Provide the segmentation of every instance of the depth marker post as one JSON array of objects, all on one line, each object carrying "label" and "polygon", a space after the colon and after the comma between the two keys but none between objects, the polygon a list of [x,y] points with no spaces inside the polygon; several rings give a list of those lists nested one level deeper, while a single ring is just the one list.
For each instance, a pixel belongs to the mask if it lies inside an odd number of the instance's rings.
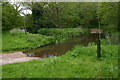
[{"label": "depth marker post", "polygon": [[97,54],[98,60],[101,56],[101,52],[100,39],[100,26],[99,13],[99,0],[98,1],[98,21],[99,29],[98,33],[99,35],[97,43]]},{"label": "depth marker post", "polygon": [[100,58],[101,56],[101,49],[100,42],[100,38],[97,42],[97,57]]}]

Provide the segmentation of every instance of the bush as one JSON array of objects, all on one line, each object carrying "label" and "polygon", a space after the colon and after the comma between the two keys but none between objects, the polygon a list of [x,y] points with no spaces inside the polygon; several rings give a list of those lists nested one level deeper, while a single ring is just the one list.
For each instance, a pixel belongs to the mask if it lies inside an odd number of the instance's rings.
[{"label": "bush", "polygon": [[107,40],[107,44],[114,44],[112,45],[117,44],[118,44],[118,39],[119,41],[118,37],[118,33],[119,35],[118,31],[114,30],[109,30],[105,31],[104,35],[105,33],[105,39]]},{"label": "bush", "polygon": [[54,36],[55,38],[55,40],[60,41],[66,40],[66,39],[74,37],[78,37],[82,35],[83,34],[88,34],[89,32],[90,31],[86,29],[76,28],[65,28],[61,29],[55,28],[42,28],[41,30],[40,28],[38,32],[43,35]]}]

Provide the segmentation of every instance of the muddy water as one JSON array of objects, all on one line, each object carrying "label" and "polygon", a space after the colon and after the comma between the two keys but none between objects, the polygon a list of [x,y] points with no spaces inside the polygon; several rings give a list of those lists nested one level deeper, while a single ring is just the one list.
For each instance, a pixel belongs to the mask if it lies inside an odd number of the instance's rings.
[{"label": "muddy water", "polygon": [[70,39],[58,44],[53,44],[46,46],[31,50],[23,52],[27,55],[27,56],[32,57],[30,56],[35,57],[45,58],[53,56],[59,56],[64,54],[69,50],[70,50],[76,45],[80,45],[87,46],[89,42],[95,42],[95,44],[98,39],[98,35],[96,34],[88,34],[90,35],[85,35],[78,37]]}]

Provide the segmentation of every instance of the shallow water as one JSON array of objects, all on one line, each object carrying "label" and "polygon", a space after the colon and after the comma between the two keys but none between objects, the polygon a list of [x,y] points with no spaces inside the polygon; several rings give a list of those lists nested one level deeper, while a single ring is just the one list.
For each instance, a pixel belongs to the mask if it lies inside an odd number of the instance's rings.
[{"label": "shallow water", "polygon": [[29,57],[36,57],[45,58],[53,56],[59,56],[64,54],[68,51],[72,49],[75,45],[80,45],[87,46],[89,42],[95,42],[96,43],[98,39],[98,34],[91,34],[87,35],[82,35],[82,36],[70,39],[58,44],[53,44],[46,46],[31,50],[23,52]]}]

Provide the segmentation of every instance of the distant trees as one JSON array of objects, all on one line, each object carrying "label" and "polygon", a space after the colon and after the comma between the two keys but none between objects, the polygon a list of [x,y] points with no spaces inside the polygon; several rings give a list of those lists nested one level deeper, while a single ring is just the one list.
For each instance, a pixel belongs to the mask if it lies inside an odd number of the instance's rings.
[{"label": "distant trees", "polygon": [[[59,28],[70,27],[75,27],[82,26],[83,28],[85,27],[89,28],[90,27],[97,27],[98,25],[98,6],[100,7],[99,12],[100,22],[102,26],[107,25],[114,25],[114,29],[118,22],[118,4],[114,2],[108,3],[102,2],[104,3],[99,3],[99,5],[96,1],[95,3],[91,2],[84,2],[80,3],[76,2],[72,3],[61,2],[60,4],[60,2],[56,3],[50,2],[52,3],[39,3],[39,6],[37,5],[35,5],[39,7],[35,7],[33,8],[36,9],[40,7],[41,4],[42,8],[41,10],[43,11],[42,14],[42,20],[40,24],[41,24],[45,25],[41,27],[44,27],[47,23],[52,25],[49,25],[49,27],[55,27]],[[37,11],[39,12],[38,9]]]},{"label": "distant trees", "polygon": [[97,10],[98,6],[98,4],[97,3],[89,2],[86,3],[87,2],[82,3],[79,3],[78,7],[77,5],[78,9],[77,12],[78,10],[79,23],[81,26],[88,27],[94,26],[94,27],[98,26],[98,20],[97,16],[98,16],[97,12],[98,8]]},{"label": "distant trees", "polygon": [[63,21],[62,16],[63,10],[65,6],[65,3],[61,2],[63,3],[59,3],[55,2],[56,3],[48,3],[44,6],[45,10],[44,15],[45,15],[45,19],[49,20],[52,24],[54,24],[55,27],[60,28],[64,27],[64,24],[67,22]]},{"label": "distant trees", "polygon": [[[46,27],[46,25],[49,27],[63,28],[67,27],[70,28],[68,27],[73,27],[84,26],[84,27],[89,25],[93,25],[97,26],[98,25],[97,22],[97,18],[96,20],[97,14],[96,9],[97,7],[95,3],[76,3],[78,2],[72,3],[60,2],[56,3],[58,2],[53,2],[49,3],[35,3],[34,6],[36,7],[32,7],[32,13],[33,11],[32,15],[34,15],[33,18],[37,20],[35,21],[41,23],[38,25],[39,29],[41,24],[43,28],[45,25]],[[48,26],[48,25],[47,24],[52,24],[50,25]],[[38,17],[39,19],[39,20],[37,19]],[[39,21],[40,20],[42,21]]]},{"label": "distant trees", "polygon": [[[104,2],[100,3],[100,11],[101,19],[101,23],[105,25],[111,25],[106,28],[114,29],[117,29],[118,25],[118,17],[119,19],[118,14],[118,3],[116,2],[111,2],[107,3]],[[110,26],[111,26],[111,27],[110,28]]]},{"label": "distant trees", "polygon": [[15,9],[13,5],[8,2],[3,2],[2,5],[2,28],[3,30],[7,30],[15,27],[19,27],[23,24],[23,20],[22,16],[20,16],[19,12]]},{"label": "distant trees", "polygon": [[100,24],[103,26],[112,26],[112,28],[117,28],[118,20],[118,3],[114,2],[107,3],[103,2],[99,3],[99,4],[95,2],[96,3],[90,2],[54,2],[40,2],[18,3],[19,4],[26,7],[26,9],[30,9],[32,12],[32,14],[25,15],[25,17],[24,17],[20,16],[21,10],[17,9],[19,8],[19,5],[17,5],[13,4],[13,5],[6,2],[7,3],[2,3],[2,7],[3,11],[2,10],[3,16],[3,28],[6,29],[10,29],[14,27],[16,27],[23,26],[24,18],[25,18],[25,24],[28,30],[32,32],[36,32],[41,28],[69,28],[82,26],[80,27],[85,28],[89,28],[93,27],[94,28],[98,26],[98,6],[99,6],[99,10]]},{"label": "distant trees", "polygon": [[41,29],[44,24],[42,21],[44,16],[43,15],[44,10],[42,4],[40,3],[36,3],[32,4],[32,17],[33,21],[34,31],[35,33],[40,27]]}]

